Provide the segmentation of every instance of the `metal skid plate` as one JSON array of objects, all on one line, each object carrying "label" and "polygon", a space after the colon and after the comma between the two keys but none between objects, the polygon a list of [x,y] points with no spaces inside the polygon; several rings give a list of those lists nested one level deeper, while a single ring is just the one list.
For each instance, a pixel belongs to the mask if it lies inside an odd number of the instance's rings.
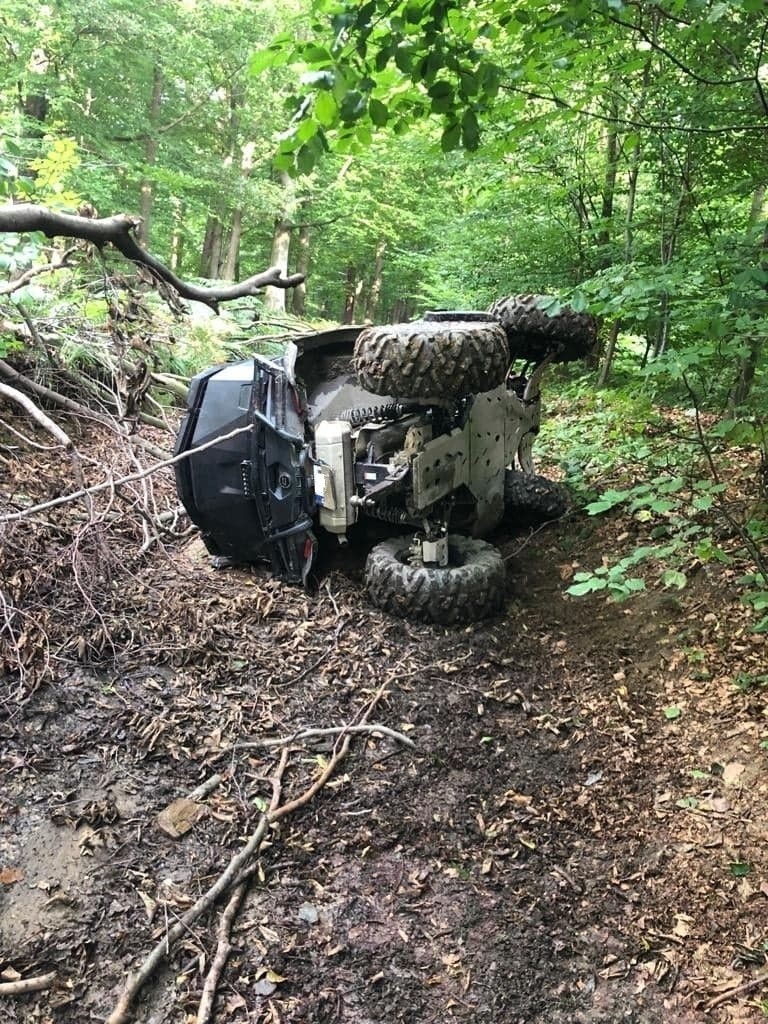
[{"label": "metal skid plate", "polygon": [[504,487],[506,463],[506,439],[507,389],[503,386],[490,391],[477,395],[473,402],[465,429],[469,438],[470,460],[468,486],[476,501],[476,520],[472,531],[479,536],[494,528],[504,516]]},{"label": "metal skid plate", "polygon": [[503,515],[504,478],[506,463],[506,417],[508,412],[506,388],[500,387],[475,397],[463,428],[457,428],[426,443],[423,450],[413,459],[413,498],[416,511],[421,512],[464,485],[470,490],[477,503],[477,531],[484,532],[496,525]]},{"label": "metal skid plate", "polygon": [[414,458],[412,466],[413,484],[413,500],[416,511],[422,511],[469,481],[469,444],[465,425],[464,429],[456,428],[449,433],[441,435],[426,444],[423,451]]}]

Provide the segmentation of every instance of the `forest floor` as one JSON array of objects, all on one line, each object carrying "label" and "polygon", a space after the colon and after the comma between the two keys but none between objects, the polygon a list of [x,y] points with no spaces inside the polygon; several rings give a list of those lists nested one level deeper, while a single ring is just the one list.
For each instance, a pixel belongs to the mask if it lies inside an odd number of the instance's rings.
[{"label": "forest floor", "polygon": [[[324,564],[315,596],[276,582],[260,569],[214,571],[195,539],[140,556],[135,540],[101,530],[102,568],[48,593],[38,587],[23,627],[11,638],[25,671],[0,677],[0,984],[56,973],[42,992],[0,996],[0,1022],[103,1022],[114,1009],[125,981],[190,905],[213,884],[256,828],[271,794],[279,753],[263,740],[356,721],[375,697],[369,720],[408,737],[412,747],[385,733],[355,733],[347,757],[320,793],[271,827],[230,932],[231,951],[217,990],[213,1021],[296,1024],[434,1024],[487,1021],[496,1024],[759,1022],[768,1016],[768,763],[765,688],[734,686],[736,679],[758,679],[768,661],[765,635],[754,635],[722,565],[703,565],[681,592],[650,590],[622,604],[564,594],[575,570],[597,564],[627,526],[619,514],[596,521],[576,512],[542,530],[497,535],[508,565],[508,600],[503,615],[486,623],[452,631],[393,619],[367,605],[360,590],[364,551],[346,550]],[[131,1020],[194,1023],[227,895],[189,927],[139,993]],[[48,570],[64,540],[73,568],[72,526],[61,511],[58,533],[16,523],[5,539],[5,585],[13,596]],[[283,804],[304,791],[330,761],[337,737],[291,741],[281,797]],[[46,458],[13,457],[5,447],[4,490],[8,501],[57,491]],[[189,793],[216,774],[221,777],[186,832],[171,839],[157,816]]]}]

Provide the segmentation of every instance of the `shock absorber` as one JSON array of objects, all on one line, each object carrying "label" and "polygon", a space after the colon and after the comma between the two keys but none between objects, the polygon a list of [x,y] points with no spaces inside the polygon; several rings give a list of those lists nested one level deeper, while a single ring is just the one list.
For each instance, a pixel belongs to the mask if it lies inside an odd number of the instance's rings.
[{"label": "shock absorber", "polygon": [[403,525],[420,526],[419,521],[410,516],[404,509],[400,509],[377,505],[360,505],[361,510],[366,516],[395,525]]},{"label": "shock absorber", "polygon": [[373,421],[392,421],[398,419],[404,412],[408,411],[410,407],[398,402],[392,402],[370,407],[357,407],[345,410],[340,413],[339,419],[349,422],[354,427],[359,426],[366,422]]}]

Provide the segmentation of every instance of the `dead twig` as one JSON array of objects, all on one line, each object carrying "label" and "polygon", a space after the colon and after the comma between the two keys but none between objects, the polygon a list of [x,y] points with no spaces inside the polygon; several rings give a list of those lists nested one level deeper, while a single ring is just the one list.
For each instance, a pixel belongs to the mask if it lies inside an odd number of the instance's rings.
[{"label": "dead twig", "polygon": [[740,985],[728,990],[710,1001],[704,1008],[705,1012],[708,1012],[720,1005],[734,998],[752,991],[757,988],[768,982],[768,971],[764,971],[748,981]]},{"label": "dead twig", "polygon": [[253,430],[254,425],[250,424],[220,436],[193,449],[188,450],[166,460],[156,463],[144,470],[130,474],[119,479],[106,481],[39,504],[14,513],[0,516],[0,522],[9,522],[18,520],[29,516],[105,490],[112,490],[119,486],[141,480],[160,470],[174,465],[195,454],[236,436]]},{"label": "dead twig", "polygon": [[56,978],[56,972],[54,971],[47,974],[11,982],[0,983],[0,997],[23,995],[29,993],[43,991],[49,989],[53,984]]},{"label": "dead twig", "polygon": [[[224,892],[234,885],[241,884],[250,862],[260,848],[268,827],[307,804],[325,786],[347,754],[352,739],[347,726],[340,738],[341,742],[318,778],[300,796],[279,807],[282,779],[288,760],[288,750],[284,747],[272,782],[273,792],[270,806],[263,814],[256,829],[242,850],[232,858],[228,866],[213,885],[168,930],[135,973],[129,976],[117,1004],[105,1024],[125,1024],[130,1018],[132,1005],[137,995],[158,967],[169,955],[173,945],[203,913],[210,909]],[[388,684],[386,680],[371,699],[355,724],[364,725],[385,692]]]},{"label": "dead twig", "polygon": [[346,733],[360,733],[379,734],[387,736],[408,747],[415,749],[416,745],[412,740],[402,733],[380,724],[362,724],[358,725],[346,725],[335,727],[306,729],[295,733],[290,736],[240,743],[235,746],[240,749],[270,748],[284,746],[309,738],[339,735]]},{"label": "dead twig", "polygon": [[215,955],[205,980],[197,1013],[196,1024],[208,1024],[212,1015],[215,997],[219,981],[232,948],[230,938],[232,926],[245,896],[248,886],[247,882],[242,882],[236,886],[220,920],[217,932],[217,947]]}]

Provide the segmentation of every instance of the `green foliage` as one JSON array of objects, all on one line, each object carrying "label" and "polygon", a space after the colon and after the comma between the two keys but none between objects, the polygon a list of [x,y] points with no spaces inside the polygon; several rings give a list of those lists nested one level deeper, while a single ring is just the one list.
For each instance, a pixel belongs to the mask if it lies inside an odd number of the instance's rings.
[{"label": "green foliage", "polygon": [[566,592],[574,596],[583,596],[605,590],[611,598],[621,601],[645,589],[645,581],[641,578],[628,575],[628,571],[651,554],[651,550],[638,549],[629,556],[611,566],[600,566],[592,572],[584,571],[575,573],[574,578],[576,582],[567,588]]},{"label": "green foliage", "polygon": [[733,679],[733,684],[740,692],[752,692],[764,689],[768,686],[768,674],[764,673],[760,674],[739,672]]}]

